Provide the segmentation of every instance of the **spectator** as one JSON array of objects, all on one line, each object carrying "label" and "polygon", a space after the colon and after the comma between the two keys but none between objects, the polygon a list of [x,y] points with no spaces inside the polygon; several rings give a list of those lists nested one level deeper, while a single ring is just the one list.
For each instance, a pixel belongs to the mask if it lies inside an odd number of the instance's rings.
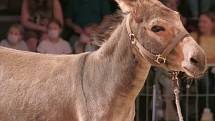
[{"label": "spectator", "polygon": [[6,47],[15,49],[20,50],[28,51],[28,49],[26,43],[22,40],[23,38],[23,33],[24,31],[22,26],[18,24],[13,24],[15,25],[12,25],[9,29],[7,36],[7,38],[1,41],[0,45]]},{"label": "spectator", "polygon": [[[206,12],[202,14],[201,13],[199,24],[199,33],[192,33],[192,36],[197,39],[200,45],[205,51],[207,56],[208,64],[210,65],[215,63],[215,55],[214,51],[215,41],[215,14],[211,12]],[[214,85],[215,85],[214,80],[214,76],[212,75],[215,75],[214,67],[210,66],[207,74],[205,74],[204,78],[200,81],[198,82],[200,83],[198,88],[200,93],[214,93],[215,90]],[[212,109],[212,113],[215,113],[214,99],[213,97],[209,97],[209,102],[207,102],[209,107],[207,107],[202,115],[203,116],[202,120],[203,119],[206,114],[208,114],[208,108]],[[205,103],[201,104],[199,110],[202,111],[204,110]],[[205,88],[208,88],[209,92],[206,92]],[[207,85],[208,82],[208,87]]]},{"label": "spectator", "polygon": [[199,26],[201,34],[202,35],[213,36],[215,33],[215,14],[211,12],[206,12],[202,14],[201,13]]},{"label": "spectator", "polygon": [[48,40],[42,40],[37,49],[38,52],[42,53],[59,54],[68,54],[72,52],[70,47],[69,43],[64,40],[60,37],[61,32],[63,27],[61,23],[57,20],[52,20],[48,25]]},{"label": "spectator", "polygon": [[25,38],[26,42],[26,43],[28,47],[29,51],[34,52],[38,51],[37,50],[37,46],[39,41],[38,38],[37,34],[33,32],[30,32],[26,33],[26,40]]},{"label": "spectator", "polygon": [[[47,25],[52,18],[54,18],[58,20],[62,25],[63,23],[63,18],[62,11],[59,0],[24,0],[23,3],[21,17],[21,21],[24,27],[29,30],[37,32],[41,36],[42,34],[47,32]],[[44,34],[43,37],[45,36]]]},{"label": "spectator", "polygon": [[97,31],[93,29],[97,28],[95,26],[97,25],[93,26],[95,25],[90,25],[92,26],[85,27],[84,31],[86,32],[83,34],[81,34],[79,42],[80,41],[82,43],[86,44],[85,49],[84,47],[84,51],[95,51],[97,48],[98,47],[92,44],[92,40],[90,36],[91,36],[91,33],[92,35],[94,31]]},{"label": "spectator", "polygon": [[200,17],[199,26],[200,33],[199,34],[199,38],[197,33],[192,33],[193,37],[197,40],[198,40],[199,43],[204,50],[205,50],[208,60],[209,63],[215,59],[214,47],[215,45],[215,14],[211,12],[205,12],[207,13],[203,13]]},{"label": "spectator", "polygon": [[[100,24],[104,22],[109,18],[108,15],[111,11],[110,9],[110,5],[109,0],[72,0],[70,1],[69,1],[65,15],[66,16],[66,20],[65,22],[67,26],[69,29],[74,31],[76,35],[83,36],[87,35],[89,33],[85,31],[90,27],[92,31],[93,30],[98,30],[100,26]],[[79,53],[84,51],[84,49],[85,45],[87,44],[80,41],[76,41],[80,39],[79,38],[73,34],[73,36],[70,41],[74,46],[74,42],[76,46],[75,47],[76,53]],[[79,52],[76,51],[79,50]]]}]

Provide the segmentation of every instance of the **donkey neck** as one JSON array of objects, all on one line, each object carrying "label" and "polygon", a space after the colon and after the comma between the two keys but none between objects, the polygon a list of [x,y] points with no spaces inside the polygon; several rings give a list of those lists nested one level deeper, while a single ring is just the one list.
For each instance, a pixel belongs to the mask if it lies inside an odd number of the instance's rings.
[{"label": "donkey neck", "polygon": [[104,58],[111,58],[110,62],[112,67],[112,70],[108,70],[111,71],[115,70],[115,71],[111,73],[114,78],[112,82],[110,83],[114,83],[113,85],[113,89],[115,92],[115,97],[119,97],[124,98],[122,99],[127,98],[126,100],[131,101],[133,102],[140,91],[144,85],[147,76],[150,68],[151,67],[149,62],[144,58],[140,56],[139,55],[138,51],[135,51],[133,46],[130,41],[129,38],[127,30],[125,26],[125,20],[123,20],[122,24],[120,24],[103,47],[101,48],[100,52]]},{"label": "donkey neck", "polygon": [[[107,121],[131,121],[134,116],[133,111],[134,113],[134,108],[135,100],[138,94],[144,85],[148,72],[150,68],[150,63],[144,58],[138,55],[139,53],[134,50],[129,39],[127,31],[125,27],[125,19],[117,28],[112,34],[108,41],[97,51],[89,55],[86,60],[86,64],[85,68],[90,70],[84,71],[84,77],[83,90],[89,90],[83,92],[87,100],[87,107],[89,114],[92,114],[91,119]],[[93,115],[96,112],[100,112],[98,117]],[[97,107],[94,105],[99,105]]]}]

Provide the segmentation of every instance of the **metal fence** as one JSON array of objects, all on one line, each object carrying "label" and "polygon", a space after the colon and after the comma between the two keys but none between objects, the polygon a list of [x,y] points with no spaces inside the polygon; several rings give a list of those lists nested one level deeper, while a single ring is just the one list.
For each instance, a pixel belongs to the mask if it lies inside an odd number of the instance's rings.
[{"label": "metal fence", "polygon": [[[156,87],[159,87],[159,82],[156,81],[155,78],[152,78],[147,80],[146,84],[140,94],[136,101],[136,116],[135,120],[138,121],[178,121],[175,106],[174,99],[174,95],[164,95],[158,92],[162,92],[162,89]],[[210,112],[203,116],[204,109],[210,109],[212,113],[215,113],[215,87],[213,83],[213,80],[215,83],[215,80],[211,79],[208,78],[208,73],[206,77],[206,78],[196,81],[194,81],[190,88],[186,81],[181,80],[180,87],[180,102],[184,119],[184,121],[202,121],[202,117],[210,118],[211,114]],[[169,111],[168,112],[166,107],[170,106],[171,104],[173,108],[173,110]],[[171,116],[176,118],[172,119],[167,116]],[[152,77],[155,77],[155,74],[151,74]],[[169,102],[168,104],[166,103]],[[164,113],[169,113],[167,114]]]}]

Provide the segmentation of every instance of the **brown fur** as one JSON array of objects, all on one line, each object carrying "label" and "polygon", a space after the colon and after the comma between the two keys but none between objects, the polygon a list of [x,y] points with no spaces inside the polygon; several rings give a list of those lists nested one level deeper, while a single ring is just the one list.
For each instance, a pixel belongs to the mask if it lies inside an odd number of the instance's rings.
[{"label": "brown fur", "polygon": [[[125,19],[123,19],[122,23],[118,25],[107,41],[105,42],[99,50],[91,53],[85,53],[77,55],[59,55],[39,54],[21,51],[0,47],[0,121],[131,121],[134,119],[135,105],[135,99],[142,88],[143,87],[151,65],[145,57],[140,56],[139,52],[134,47],[129,40],[127,31],[125,27]],[[161,45],[161,49],[164,48],[167,43],[171,42],[171,38],[160,43],[154,37],[152,33],[146,31],[142,24],[147,23],[145,20],[140,24],[131,19],[131,25],[140,41],[146,48],[150,50],[153,48],[152,52],[157,52],[161,50],[148,43],[150,41]],[[181,57],[179,56],[182,52],[180,48],[183,43],[177,46],[176,52],[169,54],[173,55],[172,64],[167,67],[180,70]],[[160,3],[148,2],[144,3],[148,6],[160,5]],[[161,5],[160,9],[157,8],[158,12],[165,10]],[[197,52],[201,55],[200,49],[196,48]],[[176,14],[170,13],[171,16]],[[146,15],[144,18],[150,16]],[[173,35],[169,37],[175,37]]]}]

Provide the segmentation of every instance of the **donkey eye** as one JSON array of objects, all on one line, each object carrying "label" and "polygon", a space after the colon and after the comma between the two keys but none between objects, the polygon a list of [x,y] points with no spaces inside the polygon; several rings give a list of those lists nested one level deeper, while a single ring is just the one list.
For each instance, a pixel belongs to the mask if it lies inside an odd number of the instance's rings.
[{"label": "donkey eye", "polygon": [[154,26],[151,28],[151,32],[152,31],[156,33],[158,32],[165,31],[165,28],[160,26]]}]

